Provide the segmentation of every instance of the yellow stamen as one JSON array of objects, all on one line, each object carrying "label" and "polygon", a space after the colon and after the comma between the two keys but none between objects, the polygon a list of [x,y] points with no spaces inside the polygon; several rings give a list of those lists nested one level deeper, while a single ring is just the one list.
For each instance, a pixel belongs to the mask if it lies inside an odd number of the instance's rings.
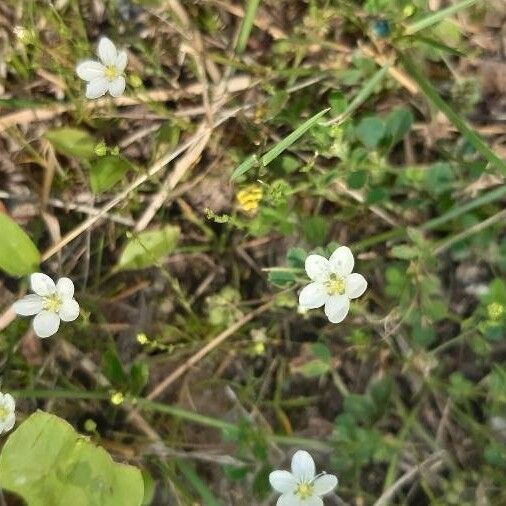
[{"label": "yellow stamen", "polygon": [[43,308],[46,310],[57,313],[60,309],[62,304],[62,299],[55,293],[48,296],[44,297],[44,301]]},{"label": "yellow stamen", "polygon": [[105,68],[105,72],[104,73],[106,78],[110,81],[114,80],[115,78],[119,76],[119,73],[116,67],[112,65],[110,65]]},{"label": "yellow stamen", "polygon": [[325,282],[325,286],[329,295],[343,295],[345,292],[345,287],[346,287],[344,278],[333,273],[329,275],[329,279]]},{"label": "yellow stamen", "polygon": [[0,422],[4,422],[7,418],[9,416],[10,412],[8,409],[3,406],[0,406]]},{"label": "yellow stamen", "polygon": [[307,483],[303,482],[304,483],[299,483],[294,494],[297,495],[303,500],[307,499],[313,496],[313,486],[311,483]]}]

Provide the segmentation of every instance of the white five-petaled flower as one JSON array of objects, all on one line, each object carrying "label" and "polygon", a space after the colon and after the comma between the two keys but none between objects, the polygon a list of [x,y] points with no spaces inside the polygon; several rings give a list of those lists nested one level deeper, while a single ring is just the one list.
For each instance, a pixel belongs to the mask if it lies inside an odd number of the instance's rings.
[{"label": "white five-petaled flower", "polygon": [[323,473],[315,476],[315,464],[310,454],[302,450],[298,450],[294,455],[291,462],[291,472],[283,470],[272,471],[269,476],[269,480],[272,487],[278,492],[282,494],[278,499],[277,506],[323,506],[322,496],[332,491],[338,485],[338,478],[334,475]]},{"label": "white five-petaled flower", "polygon": [[36,293],[27,295],[18,301],[14,303],[13,308],[18,315],[27,316],[36,315],[33,321],[33,328],[38,337],[44,338],[48,337],[56,333],[60,324],[60,320],[67,321],[73,321],[79,316],[79,305],[74,298],[74,283],[68,278],[64,277],[59,279],[56,285],[50,277],[42,273],[35,273],[30,276],[31,290]]},{"label": "white five-petaled flower", "polygon": [[97,54],[102,62],[87,60],[78,64],[76,68],[77,75],[82,79],[87,81],[86,92],[86,98],[91,99],[98,98],[109,92],[111,96],[118,97],[124,92],[126,83],[123,73],[127,63],[127,53],[124,51],[118,51],[112,41],[106,37],[102,37],[99,42]]},{"label": "white five-petaled flower", "polygon": [[0,391],[0,434],[4,432],[10,431],[13,427],[15,423],[15,402],[13,398],[10,394],[2,394]]},{"label": "white five-petaled flower", "polygon": [[325,313],[331,323],[339,323],[344,320],[349,310],[350,300],[360,297],[365,291],[367,287],[367,282],[361,274],[353,273],[354,259],[352,252],[348,247],[343,246],[336,249],[329,259],[319,255],[313,254],[307,257],[305,263],[305,269],[309,277],[313,282],[303,288],[299,296],[299,305],[306,309],[312,309],[324,306]]}]

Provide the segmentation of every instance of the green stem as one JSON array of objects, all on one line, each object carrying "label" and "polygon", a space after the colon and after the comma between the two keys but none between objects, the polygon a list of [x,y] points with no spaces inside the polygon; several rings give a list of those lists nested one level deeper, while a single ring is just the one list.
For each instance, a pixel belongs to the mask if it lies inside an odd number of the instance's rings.
[{"label": "green stem", "polygon": [[[235,424],[183,409],[179,407],[164,404],[152,401],[142,398],[129,398],[131,405],[143,411],[153,411],[166,414],[201,425],[227,431],[240,431],[239,427]],[[8,392],[16,398],[66,399],[109,400],[110,394],[106,392],[92,392],[77,390],[76,391],[68,390],[25,389],[27,390],[15,390]],[[321,450],[328,450],[330,445],[323,441],[294,436],[289,436],[266,433],[264,432],[266,439],[278,444]]]}]

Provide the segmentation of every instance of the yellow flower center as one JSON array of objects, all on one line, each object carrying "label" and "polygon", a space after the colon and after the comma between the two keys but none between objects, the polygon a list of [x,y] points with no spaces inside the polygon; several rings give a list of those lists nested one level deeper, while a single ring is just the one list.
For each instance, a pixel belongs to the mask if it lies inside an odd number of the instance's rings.
[{"label": "yellow flower center", "polygon": [[303,500],[307,499],[313,496],[313,485],[310,483],[302,482],[304,483],[299,483],[295,491],[295,495],[297,495]]},{"label": "yellow flower center", "polygon": [[107,66],[106,66],[104,74],[106,78],[110,81],[111,81],[115,79],[119,76],[119,73],[117,69],[114,65],[109,65]]},{"label": "yellow flower center", "polygon": [[329,295],[341,295],[345,293],[345,279],[342,277],[334,273],[329,275],[329,279],[325,282],[325,286]]},{"label": "yellow flower center", "polygon": [[10,411],[4,406],[0,405],[0,422],[5,422],[10,413]]},{"label": "yellow flower center", "polygon": [[44,309],[55,313],[59,312],[60,308],[61,308],[62,302],[61,298],[59,297],[57,293],[55,293],[48,296],[44,297],[44,302],[43,307]]}]

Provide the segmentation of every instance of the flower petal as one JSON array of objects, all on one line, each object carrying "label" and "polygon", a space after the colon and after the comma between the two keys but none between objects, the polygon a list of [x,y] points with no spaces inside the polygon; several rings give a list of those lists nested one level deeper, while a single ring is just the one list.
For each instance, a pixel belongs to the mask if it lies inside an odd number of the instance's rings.
[{"label": "flower petal", "polygon": [[303,288],[299,295],[299,305],[306,309],[311,309],[318,308],[324,305],[327,300],[329,296],[323,284],[319,282],[313,282]]},{"label": "flower petal", "polygon": [[299,496],[298,496],[293,493],[287,493],[289,494],[284,494],[278,498],[276,505],[277,506],[304,506],[308,505],[307,500],[303,501],[301,500]]},{"label": "flower petal", "polygon": [[313,484],[314,488],[314,493],[319,496],[327,494],[333,490],[338,484],[338,478],[334,475],[329,474],[325,474],[317,478],[316,478]]},{"label": "flower petal", "polygon": [[117,55],[117,56],[115,64],[116,67],[119,72],[123,72],[127,64],[127,55],[126,51],[119,51]]},{"label": "flower petal", "polygon": [[305,269],[310,279],[314,281],[318,281],[322,282],[327,280],[329,276],[330,272],[330,265],[327,259],[320,255],[313,254],[307,257],[305,263]]},{"label": "flower petal", "polygon": [[88,60],[77,65],[76,70],[77,75],[82,79],[86,81],[90,81],[96,78],[104,77],[105,67],[99,62]]},{"label": "flower petal", "polygon": [[80,310],[79,305],[75,299],[64,299],[61,306],[58,314],[62,321],[67,321],[65,322],[74,321],[79,315]]},{"label": "flower petal", "polygon": [[72,299],[74,295],[74,285],[72,281],[67,277],[63,277],[58,280],[56,285],[56,289],[59,296],[63,299]]},{"label": "flower petal", "polygon": [[322,499],[316,495],[313,496],[308,498],[301,502],[301,506],[323,506],[323,504],[324,504]]},{"label": "flower petal", "polygon": [[342,322],[348,313],[350,305],[349,298],[345,295],[336,295],[330,297],[327,301],[325,305],[325,313],[331,323],[338,323]]},{"label": "flower petal", "polygon": [[1,400],[0,399],[0,404],[4,406],[8,411],[13,412],[14,412],[15,408],[15,401],[13,397],[9,394],[5,394]]},{"label": "flower petal", "polygon": [[113,97],[117,97],[122,95],[125,89],[126,84],[125,79],[122,75],[117,77],[113,81],[109,83],[108,88],[109,93]]},{"label": "flower petal", "polygon": [[297,485],[297,481],[294,476],[290,472],[283,470],[277,470],[270,473],[269,477],[269,481],[273,489],[279,492],[284,493],[288,493],[294,491]]},{"label": "flower petal", "polygon": [[354,258],[352,253],[350,249],[345,246],[341,246],[334,251],[329,260],[331,267],[332,271],[341,276],[348,276],[353,271],[354,263]]},{"label": "flower petal", "polygon": [[43,306],[43,299],[40,295],[34,294],[29,294],[14,303],[13,306],[14,311],[19,315],[24,316],[29,316],[34,315],[38,313],[42,310]]},{"label": "flower petal", "polygon": [[34,330],[38,337],[45,338],[50,336],[56,333],[59,327],[60,321],[60,317],[55,313],[47,310],[43,310],[35,316],[33,322],[33,326]]},{"label": "flower petal", "polygon": [[116,64],[117,56],[117,52],[116,48],[114,44],[111,40],[106,37],[102,37],[99,42],[98,47],[98,54],[103,64],[107,66]]},{"label": "flower petal", "polygon": [[94,79],[87,84],[86,89],[86,97],[89,99],[93,99],[98,98],[104,95],[108,91],[109,85],[109,81],[104,77],[100,77]]},{"label": "flower petal", "polygon": [[315,474],[315,464],[313,459],[310,454],[306,451],[302,450],[298,450],[294,455],[291,462],[291,467],[292,473],[297,480],[298,481],[302,481],[309,482],[314,478]]},{"label": "flower petal", "polygon": [[11,413],[6,419],[4,423],[3,429],[5,432],[10,431],[13,427],[15,423],[15,414],[13,413]]},{"label": "flower petal", "polygon": [[360,297],[365,291],[367,287],[367,282],[365,278],[361,274],[355,273],[351,273],[346,279],[346,288],[345,293],[350,299],[354,299]]},{"label": "flower petal", "polygon": [[45,274],[41,273],[35,273],[30,276],[30,283],[33,292],[43,297],[55,293],[56,289],[55,284],[51,278]]}]

